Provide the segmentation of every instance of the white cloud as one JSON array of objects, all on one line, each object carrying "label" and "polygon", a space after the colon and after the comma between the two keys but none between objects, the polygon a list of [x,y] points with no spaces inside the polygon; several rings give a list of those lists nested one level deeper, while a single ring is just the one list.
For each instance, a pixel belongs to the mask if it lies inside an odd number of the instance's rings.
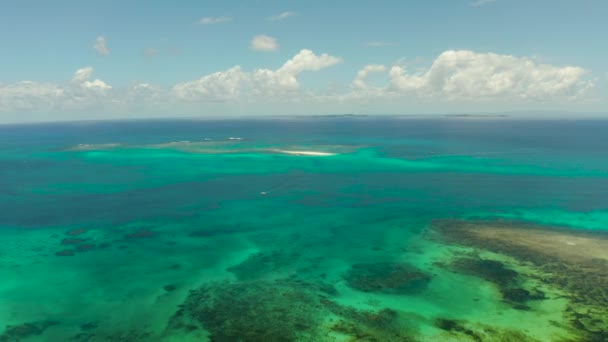
[{"label": "white cloud", "polygon": [[204,99],[212,101],[226,101],[238,96],[243,84],[248,76],[242,71],[240,66],[236,66],[228,70],[207,75],[197,80],[178,84],[173,87],[173,93],[179,98],[185,100],[195,100]]},{"label": "white cloud", "polygon": [[250,48],[255,51],[275,51],[279,49],[279,45],[276,39],[272,37],[264,35],[257,35],[252,38],[250,45]]},{"label": "white cloud", "polygon": [[93,47],[98,54],[101,55],[109,55],[111,52],[109,48],[108,48],[106,44],[106,40],[104,36],[98,36],[95,43]]},{"label": "white cloud", "polygon": [[86,89],[90,89],[96,91],[103,92],[112,88],[112,87],[107,84],[99,79],[96,79],[92,81],[86,81],[81,84],[81,87]]},{"label": "white cloud", "polygon": [[300,85],[296,76],[305,71],[316,71],[339,63],[342,59],[325,54],[317,55],[311,51],[304,49],[276,70],[264,69],[257,69],[251,72],[244,72],[240,66],[236,66],[228,70],[207,75],[197,80],[178,84],[173,87],[172,92],[175,97],[182,100],[199,101],[227,101],[248,96],[293,94],[299,90]]},{"label": "white cloud", "polygon": [[367,77],[371,73],[379,73],[384,72],[388,69],[383,65],[374,64],[372,65],[366,65],[363,69],[359,70],[355,79],[351,85],[356,89],[366,89],[370,86],[365,82]]},{"label": "white cloud", "polygon": [[148,83],[138,83],[131,86],[128,91],[132,96],[143,96],[158,95],[162,93],[162,89],[160,86]]},{"label": "white cloud", "polygon": [[91,81],[90,80],[93,72],[93,68],[89,66],[84,68],[78,69],[74,74],[72,78],[72,83],[77,85],[81,88],[100,92],[104,92],[112,88],[111,86],[102,81],[98,79]]},{"label": "white cloud", "polygon": [[64,85],[48,83],[42,83],[30,81],[23,81],[12,84],[4,85],[0,85],[0,112],[8,112],[16,110],[43,110],[73,108],[84,108],[97,105],[101,98],[105,98],[112,87],[101,80],[97,79],[91,80],[93,69],[92,67],[86,67],[77,70],[73,75],[70,82]]},{"label": "white cloud", "polygon": [[209,25],[223,23],[230,22],[234,19],[231,17],[226,16],[223,16],[219,17],[207,17],[201,18],[198,22],[199,24],[204,25]]},{"label": "white cloud", "polygon": [[280,93],[298,91],[300,86],[296,76],[305,71],[317,71],[341,62],[341,59],[327,54],[316,55],[311,50],[303,49],[292,58],[284,63],[281,67],[274,71],[267,69],[258,69],[253,73],[252,80],[254,84],[253,91],[255,93],[275,94]]},{"label": "white cloud", "polygon": [[55,84],[41,83],[30,81],[22,81],[12,84],[4,85],[0,84],[0,112],[8,112],[16,110],[27,110],[43,108],[52,108],[57,101],[63,97],[65,90]]},{"label": "white cloud", "polygon": [[74,74],[72,78],[72,82],[75,83],[81,83],[89,79],[91,76],[93,72],[93,68],[89,66],[77,70]]},{"label": "white cloud", "polygon": [[[595,79],[582,67],[549,65],[532,58],[490,53],[481,53],[465,50],[445,51],[421,68],[420,62],[399,62],[393,65],[370,64],[358,71],[349,87],[343,84],[335,84],[334,88],[312,92],[301,86],[301,73],[321,70],[341,62],[340,58],[326,54],[316,54],[309,50],[303,49],[276,69],[263,68],[247,70],[237,66],[165,88],[145,82],[137,82],[130,86],[117,89],[94,77],[94,69],[89,66],[76,70],[66,82],[60,84],[26,81],[0,85],[0,118],[20,119],[19,112],[35,112],[44,117],[45,113],[73,113],[74,119],[83,113],[105,113],[116,116],[131,113],[154,113],[164,115],[174,108],[178,114],[199,113],[201,108],[211,109],[233,108],[235,113],[244,108],[256,113],[285,110],[287,114],[314,108],[323,112],[348,108],[355,110],[381,111],[392,107],[394,112],[411,111],[422,108],[426,110],[504,110],[518,106],[523,109],[540,108],[566,108],[578,110],[606,102],[593,90]],[[368,80],[378,76],[387,79],[382,86]],[[296,106],[279,107],[288,103],[300,103]]]},{"label": "white cloud", "polygon": [[478,0],[470,4],[471,6],[475,7],[496,2],[496,0]]},{"label": "white cloud", "polygon": [[153,106],[157,108],[160,106],[170,103],[170,99],[168,97],[167,91],[160,86],[148,83],[137,83],[130,86],[119,101],[129,109],[128,106],[143,107],[149,107]]},{"label": "white cloud", "polygon": [[[388,72],[390,84],[384,88],[384,95],[413,94],[421,98],[438,98],[454,100],[468,100],[472,101],[497,99],[506,100],[524,100],[547,101],[555,99],[575,99],[584,95],[593,87],[593,83],[585,77],[587,72],[584,68],[569,66],[561,67],[545,64],[541,64],[530,58],[490,53],[478,53],[466,50],[454,51],[449,50],[438,56],[427,70],[416,73],[409,73],[403,66],[392,66]],[[363,77],[357,77],[353,83],[354,89],[363,89],[367,87]],[[365,77],[370,70],[380,70],[372,66],[367,66],[358,73]]]},{"label": "white cloud", "polygon": [[281,21],[286,19],[290,17],[292,17],[296,15],[296,13],[291,11],[286,11],[274,16],[273,16],[269,18],[271,21]]},{"label": "white cloud", "polygon": [[285,63],[277,72],[285,72],[293,74],[297,74],[305,70],[315,71],[334,65],[341,62],[341,58],[329,55],[325,53],[316,56],[311,50],[303,49],[296,55]]}]

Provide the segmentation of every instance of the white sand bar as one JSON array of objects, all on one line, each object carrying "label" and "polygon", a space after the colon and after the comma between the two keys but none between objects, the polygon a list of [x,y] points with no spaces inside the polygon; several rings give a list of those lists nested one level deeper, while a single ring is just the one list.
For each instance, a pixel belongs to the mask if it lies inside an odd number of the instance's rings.
[{"label": "white sand bar", "polygon": [[338,155],[335,153],[326,152],[310,151],[305,151],[285,150],[276,150],[276,152],[293,155],[314,156],[331,156]]}]

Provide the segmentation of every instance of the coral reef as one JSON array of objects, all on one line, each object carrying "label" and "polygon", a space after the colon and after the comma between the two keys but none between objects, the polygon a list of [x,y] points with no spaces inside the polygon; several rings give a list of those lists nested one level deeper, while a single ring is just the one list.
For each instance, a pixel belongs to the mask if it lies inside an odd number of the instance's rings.
[{"label": "coral reef", "polygon": [[338,340],[367,341],[413,341],[412,332],[398,312],[390,309],[381,309],[377,311],[363,311],[341,305],[331,299],[324,290],[327,285],[308,282],[294,277],[272,281],[261,280],[232,283],[224,282],[207,284],[196,290],[192,291],[184,303],[172,318],[168,326],[167,335],[177,330],[188,332],[199,331],[202,327],[208,331],[210,341],[333,341],[329,334],[343,336]]},{"label": "coral reef", "polygon": [[82,244],[78,246],[77,245],[77,250],[80,251],[87,251],[91,250],[95,248],[95,245],[93,244]]},{"label": "coral reef", "polygon": [[471,339],[475,341],[483,341],[481,336],[477,333],[470,329],[463,326],[461,322],[455,320],[443,318],[437,318],[434,323],[439,328],[443,330],[456,333],[456,335],[463,334],[467,336]]},{"label": "coral reef", "polygon": [[518,273],[505,267],[505,265],[499,261],[476,258],[460,258],[452,263],[452,267],[466,274],[474,275],[501,286],[505,286],[514,283],[518,275]]},{"label": "coral reef", "polygon": [[71,245],[80,244],[86,241],[85,239],[79,238],[65,238],[61,241],[61,245]]},{"label": "coral reef", "polygon": [[393,341],[398,341],[402,342],[415,341],[414,337],[416,334],[407,320],[403,319],[397,311],[390,309],[382,309],[378,311],[372,311],[358,310],[353,308],[340,305],[330,300],[320,300],[324,307],[340,318],[338,321],[330,326],[330,330],[339,334],[348,336],[353,341],[366,341],[370,342]]},{"label": "coral reef", "polygon": [[[607,232],[578,231],[556,227],[546,227],[526,223],[499,221],[476,221],[443,220],[434,222],[432,232],[437,232],[439,239],[452,243],[503,254],[531,265],[536,271],[527,275],[548,286],[560,289],[569,300],[565,315],[570,321],[570,330],[578,336],[575,340],[588,341],[608,341],[608,323],[605,319],[608,315],[608,239]],[[502,293],[506,300],[517,301],[540,298],[544,294],[531,291],[511,290]]]},{"label": "coral reef", "polygon": [[5,330],[0,336],[0,342],[18,342],[24,339],[29,338],[43,334],[45,330],[52,326],[60,324],[58,321],[47,320],[43,321],[25,323],[18,325],[10,325],[6,326]]},{"label": "coral reef", "polygon": [[168,285],[163,286],[163,289],[167,292],[171,292],[177,289],[177,285],[172,284],[168,284]]},{"label": "coral reef", "polygon": [[[545,299],[544,293],[537,289],[523,289],[519,283],[519,274],[515,271],[505,266],[502,262],[495,260],[483,259],[476,256],[462,257],[455,260],[449,265],[446,268],[456,272],[476,276],[494,284],[498,287],[504,301],[517,309],[524,310],[530,309],[526,302],[533,300],[540,300]],[[447,266],[443,264],[438,266]]]},{"label": "coral reef", "polygon": [[133,233],[127,234],[125,237],[128,239],[133,239],[150,237],[156,234],[152,231],[146,229],[142,229]]},{"label": "coral reef", "polygon": [[99,324],[98,322],[88,322],[86,323],[85,323],[80,326],[81,330],[85,331],[92,330],[97,328]]},{"label": "coral reef", "polygon": [[175,328],[193,330],[192,323],[199,324],[209,331],[211,341],[293,341],[297,339],[308,339],[312,341],[317,334],[320,321],[316,314],[316,297],[308,291],[298,291],[298,287],[284,282],[247,282],[232,284],[227,283],[207,285],[192,292],[182,307],[171,320],[170,327]]},{"label": "coral reef", "polygon": [[77,229],[73,229],[66,232],[66,235],[75,236],[83,234],[87,232],[88,230],[89,229],[79,228]]},{"label": "coral reef", "polygon": [[235,274],[239,280],[251,280],[263,278],[265,276],[276,275],[290,270],[299,258],[298,253],[279,251],[267,251],[253,254],[241,263],[230,267],[227,270]]},{"label": "coral reef", "polygon": [[62,250],[55,253],[56,256],[73,256],[75,255],[74,250],[66,249],[67,250]]},{"label": "coral reef", "polygon": [[145,342],[150,341],[152,337],[151,333],[145,331],[135,330],[129,330],[127,331],[118,331],[106,333],[107,332],[99,332],[95,333],[89,332],[82,332],[72,336],[71,340],[78,342]]},{"label": "coral reef", "polygon": [[408,264],[402,263],[372,263],[370,264],[354,264],[344,276],[344,278],[348,286],[354,289],[366,292],[378,292],[394,294],[415,294],[425,290],[431,280],[431,276]]},{"label": "coral reef", "polygon": [[521,332],[505,329],[500,329],[481,324],[471,324],[465,321],[440,317],[434,320],[434,325],[438,328],[446,332],[448,336],[446,336],[441,340],[448,340],[486,342],[540,342],[535,339]]}]

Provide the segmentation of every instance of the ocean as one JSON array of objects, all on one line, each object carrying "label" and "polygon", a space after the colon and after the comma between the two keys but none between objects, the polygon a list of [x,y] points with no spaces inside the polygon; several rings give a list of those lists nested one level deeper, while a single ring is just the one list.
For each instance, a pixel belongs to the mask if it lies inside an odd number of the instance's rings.
[{"label": "ocean", "polygon": [[505,117],[375,117],[340,116],[215,120],[150,120],[0,125],[0,341],[608,341],[608,204],[608,119],[558,119],[528,120]]}]

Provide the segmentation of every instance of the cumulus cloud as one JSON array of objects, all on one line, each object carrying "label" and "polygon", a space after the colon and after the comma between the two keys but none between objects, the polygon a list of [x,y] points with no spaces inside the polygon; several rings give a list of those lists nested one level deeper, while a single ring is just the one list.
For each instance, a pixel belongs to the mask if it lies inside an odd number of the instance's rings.
[{"label": "cumulus cloud", "polygon": [[134,84],[127,88],[124,94],[116,100],[125,106],[146,107],[154,106],[157,107],[168,104],[170,101],[166,90],[160,86],[153,84],[142,82]]},{"label": "cumulus cloud", "polygon": [[91,79],[93,72],[93,67],[86,67],[77,70],[73,75],[69,83],[63,84],[42,83],[30,81],[24,81],[6,85],[0,85],[0,112],[4,112],[18,110],[41,110],[75,108],[85,108],[90,105],[98,104],[100,98],[105,98],[112,87],[100,79]]},{"label": "cumulus cloud", "polygon": [[[420,97],[437,97],[458,100],[476,100],[503,99],[544,101],[559,98],[575,99],[582,96],[593,87],[593,83],[586,78],[587,71],[581,67],[567,66],[561,67],[539,63],[530,58],[490,53],[478,53],[466,50],[454,51],[450,50],[439,55],[427,70],[411,74],[404,66],[393,66],[387,71],[391,83],[383,89],[386,94],[414,94]],[[362,69],[353,83],[354,89],[363,89],[367,87],[364,78],[371,70],[380,70],[372,65]]]},{"label": "cumulus cloud", "polygon": [[102,81],[98,79],[90,80],[93,72],[93,68],[89,66],[84,68],[78,69],[74,74],[72,78],[72,83],[77,85],[81,88],[100,92],[104,92],[112,88],[111,86]]},{"label": "cumulus cloud", "polygon": [[236,66],[228,70],[207,75],[197,80],[178,84],[173,87],[173,92],[178,98],[186,100],[192,100],[205,99],[213,101],[224,101],[229,100],[238,96],[243,84],[247,78],[247,74],[242,71],[240,66]]},{"label": "cumulus cloud", "polygon": [[374,64],[372,65],[366,65],[363,69],[359,70],[355,79],[352,84],[355,89],[366,89],[370,87],[366,82],[367,76],[371,73],[381,73],[387,70],[386,66],[382,65]]},{"label": "cumulus cloud", "polygon": [[264,35],[257,35],[252,38],[250,45],[250,48],[255,51],[275,51],[279,49],[279,45],[276,39],[272,37]]},{"label": "cumulus cloud", "polygon": [[109,55],[111,52],[109,48],[108,48],[106,44],[106,40],[104,36],[98,36],[93,47],[96,52],[100,55]]},{"label": "cumulus cloud", "polygon": [[112,87],[107,84],[99,79],[96,79],[92,81],[86,81],[81,84],[81,88],[88,89],[96,91],[103,92],[112,88]]},{"label": "cumulus cloud", "polygon": [[23,81],[4,85],[0,83],[0,112],[6,111],[7,112],[12,111],[29,110],[43,108],[52,108],[56,102],[64,96],[64,89],[54,84],[34,82],[32,81]]},{"label": "cumulus cloud", "polygon": [[286,11],[274,16],[273,16],[269,18],[271,21],[281,21],[286,19],[290,17],[292,17],[296,15],[296,13],[291,11]]},{"label": "cumulus cloud", "polygon": [[[276,69],[263,68],[246,70],[239,66],[205,75],[195,80],[179,83],[165,88],[146,82],[138,82],[126,87],[115,89],[103,80],[94,77],[94,69],[89,66],[77,69],[65,83],[50,83],[26,81],[0,85],[0,112],[10,115],[24,111],[43,113],[54,111],[74,110],[74,113],[127,113],[135,108],[147,113],[155,110],[160,113],[172,108],[199,110],[201,102],[208,106],[226,106],[248,104],[260,104],[253,108],[261,109],[266,104],[299,101],[308,105],[317,105],[325,111],[333,105],[360,103],[384,105],[388,103],[443,103],[466,104],[466,108],[473,109],[496,104],[515,104],[528,107],[531,102],[554,105],[570,102],[577,106],[593,98],[594,80],[585,69],[575,66],[559,66],[543,63],[533,58],[491,53],[481,53],[467,50],[445,51],[423,68],[417,63],[401,61],[393,65],[369,64],[356,73],[348,89],[340,85],[329,90],[312,92],[302,88],[300,81],[302,73],[321,70],[341,62],[340,58],[303,49]],[[381,75],[388,80],[380,85],[369,82],[370,77]]]},{"label": "cumulus cloud", "polygon": [[198,23],[202,25],[209,25],[223,23],[230,22],[234,19],[231,17],[225,16],[221,16],[219,17],[204,17],[199,20]]},{"label": "cumulus cloud", "polygon": [[173,87],[172,92],[174,96],[182,100],[199,101],[205,100],[210,101],[227,101],[250,95],[256,96],[261,95],[276,95],[297,92],[300,87],[297,76],[304,71],[316,71],[339,63],[342,59],[326,54],[316,55],[312,51],[304,49],[276,70],[266,69],[257,69],[251,72],[244,71],[239,65],[227,70],[204,76],[197,80],[178,84]]},{"label": "cumulus cloud", "polygon": [[91,76],[93,72],[93,68],[89,66],[77,70],[74,74],[71,81],[74,83],[81,83],[89,79]]}]

